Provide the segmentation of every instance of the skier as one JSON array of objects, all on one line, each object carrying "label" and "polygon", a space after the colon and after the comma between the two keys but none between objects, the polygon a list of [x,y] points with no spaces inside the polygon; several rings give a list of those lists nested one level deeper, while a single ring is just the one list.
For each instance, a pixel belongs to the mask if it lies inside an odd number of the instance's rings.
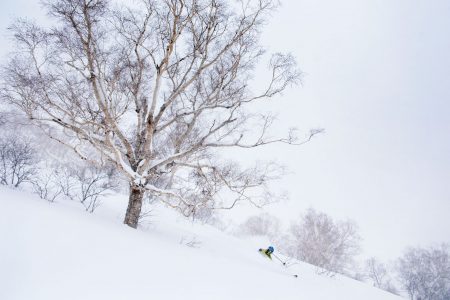
[{"label": "skier", "polygon": [[[284,265],[282,266],[289,267],[285,264],[288,263],[282,260],[276,255],[274,253],[274,247],[272,246],[270,246],[266,249],[261,249],[261,248],[258,250],[262,255],[267,257],[272,260],[272,255],[279,261]],[[298,275],[296,274],[290,274],[296,278],[298,278]]]},{"label": "skier", "polygon": [[269,258],[272,259],[271,254],[273,254],[274,250],[275,249],[271,246],[270,246],[266,249],[259,249],[259,252],[264,255],[265,255]]}]

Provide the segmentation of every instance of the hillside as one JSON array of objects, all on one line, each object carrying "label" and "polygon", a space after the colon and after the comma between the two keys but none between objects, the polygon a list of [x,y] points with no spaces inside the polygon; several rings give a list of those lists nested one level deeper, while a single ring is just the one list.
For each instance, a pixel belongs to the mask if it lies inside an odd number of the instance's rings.
[{"label": "hillside", "polygon": [[[362,300],[393,300],[401,298],[354,280],[339,276],[332,278],[316,275],[311,266],[301,263],[286,269],[275,261],[271,262],[257,253],[258,241],[248,241],[229,236],[209,226],[194,224],[162,208],[152,211],[151,225],[137,231],[121,224],[125,196],[108,197],[94,214],[85,213],[77,204],[68,201],[49,203],[24,192],[10,190],[2,187],[0,191],[0,235],[1,239],[0,256],[0,299],[6,300],[99,299],[115,300],[130,299],[179,299],[216,300],[224,299],[243,300],[255,299]],[[194,247],[186,246],[193,240]],[[299,274],[297,279],[290,274]]]}]

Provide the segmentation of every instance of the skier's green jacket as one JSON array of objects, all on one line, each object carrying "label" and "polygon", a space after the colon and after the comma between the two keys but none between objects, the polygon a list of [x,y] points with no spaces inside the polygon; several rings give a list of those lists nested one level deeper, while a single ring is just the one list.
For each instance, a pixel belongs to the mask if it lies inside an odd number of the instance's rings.
[{"label": "skier's green jacket", "polygon": [[259,251],[261,254],[266,256],[270,259],[272,259],[271,254],[272,252],[268,249],[259,249]]}]

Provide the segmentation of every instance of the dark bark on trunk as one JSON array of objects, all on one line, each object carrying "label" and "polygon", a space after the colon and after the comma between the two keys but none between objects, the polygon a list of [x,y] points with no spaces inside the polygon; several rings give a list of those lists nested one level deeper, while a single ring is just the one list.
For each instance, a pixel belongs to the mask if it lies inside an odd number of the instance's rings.
[{"label": "dark bark on trunk", "polygon": [[131,185],[130,188],[129,202],[128,205],[124,221],[124,225],[125,224],[133,228],[137,228],[142,206],[144,194],[144,190],[142,188],[135,186]]}]

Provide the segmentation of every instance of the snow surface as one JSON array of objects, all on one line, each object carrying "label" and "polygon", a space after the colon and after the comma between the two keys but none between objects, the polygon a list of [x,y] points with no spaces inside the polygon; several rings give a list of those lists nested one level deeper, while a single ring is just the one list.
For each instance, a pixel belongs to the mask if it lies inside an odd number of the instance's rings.
[{"label": "snow surface", "polygon": [[[258,254],[257,249],[266,246],[263,241],[238,239],[207,225],[194,224],[167,209],[159,208],[152,212],[151,225],[134,231],[121,223],[126,203],[126,196],[112,196],[104,200],[102,206],[93,214],[85,213],[77,203],[69,201],[49,203],[25,192],[0,187],[0,300],[36,300],[40,299],[77,300],[179,299],[214,300],[227,299],[240,300],[263,299],[354,300],[397,300],[402,298],[372,287],[364,283],[341,276],[331,277],[317,275],[312,266],[302,263],[286,268],[276,261],[271,261]],[[193,240],[193,247],[186,246]],[[299,274],[297,279],[291,274]]]}]

